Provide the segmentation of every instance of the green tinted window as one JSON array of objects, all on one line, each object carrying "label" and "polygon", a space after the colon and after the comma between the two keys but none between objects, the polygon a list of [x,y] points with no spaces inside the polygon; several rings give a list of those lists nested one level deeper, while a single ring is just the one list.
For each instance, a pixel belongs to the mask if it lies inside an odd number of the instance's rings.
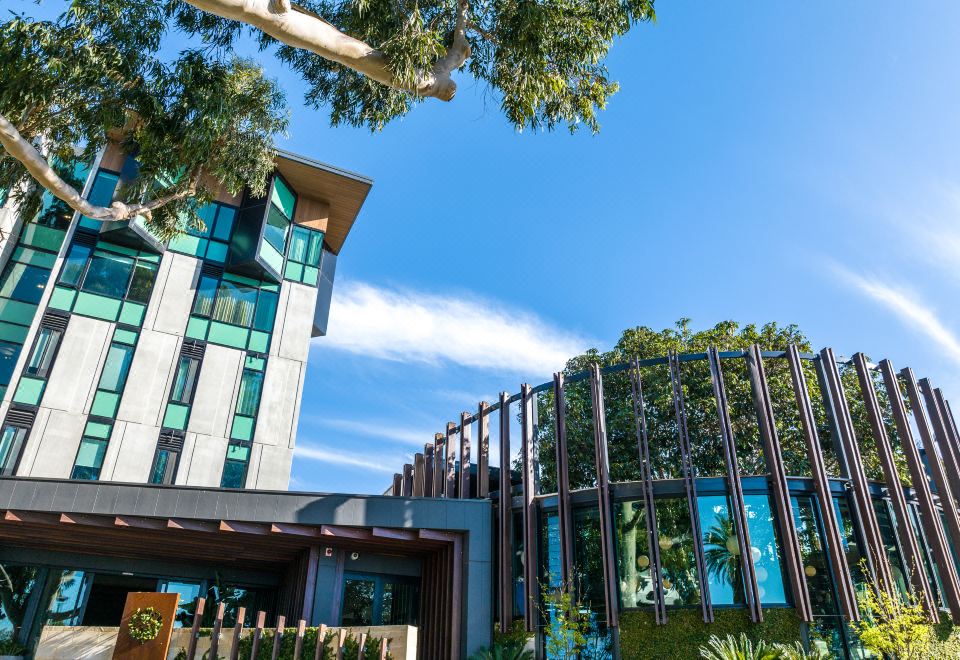
[{"label": "green tinted window", "polygon": [[134,353],[134,347],[130,345],[117,343],[111,344],[103,369],[99,385],[99,389],[115,392],[119,392],[123,389]]},{"label": "green tinted window", "polygon": [[83,279],[82,290],[115,298],[123,298],[126,293],[129,280],[134,268],[135,260],[131,258],[107,252],[97,251],[93,256]]},{"label": "green tinted window", "polygon": [[84,437],[81,441],[74,468],[70,479],[89,480],[98,480],[107,446],[107,441],[102,439]]},{"label": "green tinted window", "polygon": [[156,276],[158,265],[140,260],[137,262],[126,298],[130,300],[143,303],[147,303],[150,297]]},{"label": "green tinted window", "polygon": [[88,259],[92,251],[91,247],[78,244],[74,244],[71,248],[66,258],[61,272],[59,281],[63,284],[74,286],[78,284],[82,275]]},{"label": "green tinted window", "polygon": [[245,327],[249,327],[253,319],[258,290],[253,287],[238,284],[226,280],[220,282],[212,315],[213,320]]},{"label": "green tinted window", "polygon": [[200,361],[196,358],[182,356],[178,365],[170,397],[170,401],[187,404],[190,403],[195,385],[200,365]]},{"label": "green tinted window", "polygon": [[242,376],[236,409],[237,414],[249,416],[251,417],[256,416],[261,395],[263,379],[263,372],[249,370],[245,369]]}]

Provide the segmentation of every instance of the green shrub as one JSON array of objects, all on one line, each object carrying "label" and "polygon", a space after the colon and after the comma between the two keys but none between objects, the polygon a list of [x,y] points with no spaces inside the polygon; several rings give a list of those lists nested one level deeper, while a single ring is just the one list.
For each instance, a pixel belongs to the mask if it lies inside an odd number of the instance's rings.
[{"label": "green shrub", "polygon": [[792,646],[781,644],[770,644],[763,640],[754,641],[748,638],[746,634],[742,633],[737,637],[730,635],[724,638],[711,637],[707,646],[700,648],[700,656],[705,660],[829,660],[831,656],[816,650],[807,652],[799,641]]},{"label": "green shrub", "polygon": [[764,609],[764,621],[757,623],[750,622],[748,613],[741,609],[716,609],[714,623],[708,624],[704,623],[699,609],[668,610],[668,624],[661,626],[656,625],[652,612],[630,611],[622,613],[620,619],[620,639],[621,655],[624,660],[650,660],[668,658],[675,660],[699,657],[699,649],[707,645],[712,636],[723,637],[744,633],[752,642],[762,641],[787,645],[792,645],[802,638],[802,622],[794,610],[786,608]]},{"label": "green shrub", "polygon": [[[256,658],[251,658],[252,644],[252,635],[248,635],[240,640],[240,658],[255,660],[268,660],[272,659],[273,640],[274,630],[264,630]],[[294,651],[296,632],[296,628],[286,628],[281,641],[279,660],[292,660]],[[307,628],[305,631],[301,658],[314,658],[317,641],[318,628]],[[379,650],[381,638],[368,636],[364,650],[364,660],[379,660]],[[324,660],[332,660],[337,657],[333,640],[337,638],[337,630],[327,630],[326,645],[320,657]],[[359,647],[359,639],[349,634],[344,642],[344,658],[354,659],[358,657]],[[387,657],[392,660],[392,655],[388,652]]]},{"label": "green shrub", "polygon": [[24,655],[28,652],[27,648],[16,641],[8,634],[0,634],[0,656],[4,655],[15,656]]}]

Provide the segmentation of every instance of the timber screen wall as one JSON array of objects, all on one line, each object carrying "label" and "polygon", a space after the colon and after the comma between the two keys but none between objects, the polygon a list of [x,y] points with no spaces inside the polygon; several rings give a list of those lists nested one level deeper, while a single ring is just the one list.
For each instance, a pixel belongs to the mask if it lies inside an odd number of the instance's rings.
[{"label": "timber screen wall", "polygon": [[[599,652],[616,645],[622,612],[646,611],[662,626],[679,608],[694,609],[708,625],[720,609],[736,608],[758,624],[772,608],[793,608],[809,632],[809,640],[844,657],[855,644],[846,622],[859,617],[857,595],[869,578],[885,590],[915,593],[936,621],[960,621],[960,586],[955,548],[960,548],[960,527],[955,498],[960,495],[960,439],[948,401],[927,379],[917,380],[911,369],[896,370],[888,359],[873,365],[863,354],[839,360],[830,348],[813,355],[796,350],[763,351],[757,345],[746,351],[675,354],[554,376],[553,381],[500,396],[499,402],[464,413],[394,477],[393,494],[406,496],[491,498],[497,501],[495,615],[503,631],[517,618],[532,632],[551,624],[540,590],[570,584],[595,615],[593,638]],[[490,467],[491,445],[500,460],[510,471]]]}]

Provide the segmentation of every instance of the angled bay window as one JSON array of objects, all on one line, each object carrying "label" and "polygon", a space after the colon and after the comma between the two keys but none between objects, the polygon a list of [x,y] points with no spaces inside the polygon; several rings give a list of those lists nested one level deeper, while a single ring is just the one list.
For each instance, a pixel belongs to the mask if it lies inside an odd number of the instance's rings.
[{"label": "angled bay window", "polygon": [[231,426],[230,439],[220,487],[229,488],[242,488],[245,484],[251,449],[262,392],[266,357],[258,354],[247,354],[245,361],[235,407],[235,412]]},{"label": "angled bay window", "polygon": [[29,355],[26,366],[14,393],[13,402],[31,406],[39,405],[43,395],[48,377],[51,371],[68,324],[69,317],[53,312],[47,312],[42,318]]},{"label": "angled bay window", "polygon": [[136,327],[140,326],[154,286],[160,258],[157,254],[137,250],[99,240],[89,235],[79,231],[64,261],[57,286],[50,302],[52,308]]},{"label": "angled bay window", "polygon": [[97,389],[91,409],[90,414],[112,419],[116,413],[126,382],[135,349],[138,333],[134,330],[123,328],[116,328],[103,367]]},{"label": "angled bay window", "polygon": [[198,209],[198,213],[205,226],[203,230],[190,228],[185,233],[170,240],[168,244],[168,249],[200,258],[210,260],[221,264],[226,261],[237,213],[235,207],[216,202],[212,202]]},{"label": "angled bay window", "polygon": [[108,420],[92,420],[87,422],[81,441],[70,478],[76,480],[98,480],[100,475],[110,435],[112,431],[112,422]]},{"label": "angled bay window", "polygon": [[227,262],[231,270],[252,277],[264,277],[279,282],[284,275],[284,262],[297,202],[296,194],[278,173],[272,179],[268,194],[263,197],[252,197],[248,189],[241,206],[230,243],[230,251]]},{"label": "angled bay window", "polygon": [[323,233],[303,226],[295,225],[292,229],[287,254],[287,258],[284,270],[284,278],[315,286],[319,275],[319,268],[323,252]]},{"label": "angled bay window", "polygon": [[195,339],[226,346],[258,352],[266,352],[269,348],[279,297],[279,286],[223,271],[205,264],[199,282],[186,336]]}]

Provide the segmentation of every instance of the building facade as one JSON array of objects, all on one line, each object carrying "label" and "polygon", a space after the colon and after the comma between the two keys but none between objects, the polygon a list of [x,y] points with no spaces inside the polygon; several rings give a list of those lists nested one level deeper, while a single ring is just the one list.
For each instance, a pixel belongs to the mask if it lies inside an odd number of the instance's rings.
[{"label": "building facade", "polygon": [[[160,243],[140,220],[105,224],[67,213],[63,204],[49,197],[37,218],[21,219],[13,208],[5,211],[4,265],[0,279],[0,414],[0,474],[8,475],[239,488],[283,489],[287,488],[311,337],[325,333],[337,255],[372,183],[368,179],[287,153],[279,153],[266,198],[221,194],[199,212],[207,228]],[[110,148],[91,168],[78,167],[77,178],[93,203],[109,205],[118,186],[136,173],[136,161]]]},{"label": "building facade", "polygon": [[[228,626],[244,607],[247,626],[261,614],[313,626],[417,626],[419,658],[464,658],[490,642],[490,502],[287,492],[311,338],[325,334],[337,257],[372,184],[369,179],[281,151],[265,197],[220,193],[199,212],[206,226],[162,243],[139,221],[103,224],[76,215],[48,196],[37,217],[22,218],[9,202],[0,212],[0,393],[0,634],[33,649],[44,626],[117,626],[128,591],[179,592],[178,626],[189,625],[199,596],[224,604]],[[89,167],[77,166],[75,177],[92,203],[108,206],[122,181],[136,175],[136,161],[111,147]]]},{"label": "building facade", "polygon": [[[665,356],[556,375],[553,381],[503,394],[498,402],[465,412],[395,476],[392,493],[406,497],[485,497],[495,503],[495,615],[502,631],[519,624],[536,635],[540,657],[549,657],[544,640],[556,622],[547,594],[567,586],[591,613],[590,657],[654,658],[695,657],[712,633],[744,632],[771,641],[803,641],[841,658],[867,658],[849,624],[861,616],[857,596],[872,585],[891,593],[912,594],[936,623],[960,623],[960,517],[960,434],[944,393],[908,369],[897,371],[888,359],[874,364],[861,354],[839,359],[830,348],[813,355],[796,349],[764,351],[755,346],[746,350]],[[498,447],[499,463],[513,469],[491,469],[491,447]]]}]

